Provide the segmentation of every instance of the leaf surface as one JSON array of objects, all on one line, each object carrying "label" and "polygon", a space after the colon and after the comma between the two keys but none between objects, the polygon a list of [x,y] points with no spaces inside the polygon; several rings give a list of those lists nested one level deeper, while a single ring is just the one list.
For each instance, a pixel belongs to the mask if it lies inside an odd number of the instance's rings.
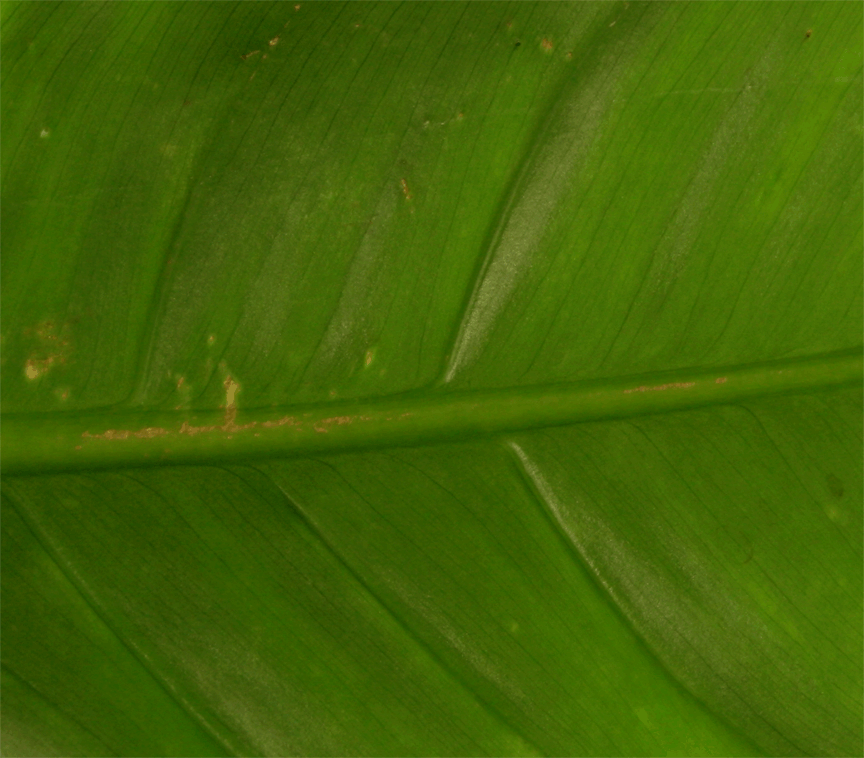
[{"label": "leaf surface", "polygon": [[139,3],[2,3],[2,141],[3,753],[10,755],[539,755],[855,755],[862,745],[862,15],[859,4]]}]

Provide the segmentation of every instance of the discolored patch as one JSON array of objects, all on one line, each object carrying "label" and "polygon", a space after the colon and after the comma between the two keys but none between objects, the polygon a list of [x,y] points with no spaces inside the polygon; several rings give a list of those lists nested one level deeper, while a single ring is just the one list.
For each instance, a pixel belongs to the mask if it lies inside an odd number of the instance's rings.
[{"label": "discolored patch", "polygon": [[845,490],[842,482],[838,477],[831,473],[827,473],[825,476],[826,485],[828,490],[832,496],[838,499],[842,498]]},{"label": "discolored patch", "polygon": [[58,365],[65,365],[71,352],[71,323],[67,322],[60,324],[52,320],[45,320],[30,328],[24,330],[24,337],[30,339],[33,344],[33,348],[24,365],[24,376],[31,381],[37,380]]}]

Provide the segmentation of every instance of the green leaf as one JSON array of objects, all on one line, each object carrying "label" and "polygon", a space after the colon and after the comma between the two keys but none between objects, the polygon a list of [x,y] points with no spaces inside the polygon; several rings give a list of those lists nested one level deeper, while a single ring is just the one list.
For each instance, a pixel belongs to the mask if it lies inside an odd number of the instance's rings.
[{"label": "green leaf", "polygon": [[862,5],[854,3],[4,3],[0,4],[2,100],[2,750],[5,755],[855,755],[862,753],[862,621],[864,530],[862,467]]}]

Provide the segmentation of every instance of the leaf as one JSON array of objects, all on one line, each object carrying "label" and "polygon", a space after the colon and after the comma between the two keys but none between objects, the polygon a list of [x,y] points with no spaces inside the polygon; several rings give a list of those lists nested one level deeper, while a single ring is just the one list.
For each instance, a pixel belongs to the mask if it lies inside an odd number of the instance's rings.
[{"label": "leaf", "polygon": [[9,755],[804,755],[853,755],[862,753],[862,145],[862,9],[859,4],[138,3],[2,3],[2,635],[3,753]]}]

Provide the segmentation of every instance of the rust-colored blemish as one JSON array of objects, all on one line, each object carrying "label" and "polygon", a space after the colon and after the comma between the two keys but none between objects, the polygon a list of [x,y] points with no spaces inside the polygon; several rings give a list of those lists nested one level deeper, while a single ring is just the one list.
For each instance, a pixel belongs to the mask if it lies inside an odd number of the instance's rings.
[{"label": "rust-colored blemish", "polygon": [[727,381],[727,377],[719,377],[715,379],[715,383],[720,384],[726,383]]},{"label": "rust-colored blemish", "polygon": [[657,391],[662,391],[670,389],[686,389],[695,386],[695,382],[677,382],[656,386],[642,386],[635,388],[625,389],[623,393],[628,394],[636,392]]},{"label": "rust-colored blemish", "polygon": [[339,416],[337,417],[331,417],[323,419],[312,426],[314,430],[319,433],[326,433],[329,431],[328,427],[334,424],[339,425],[350,424],[361,417],[345,416]]},{"label": "rust-colored blemish", "polygon": [[299,423],[294,416],[286,416],[279,419],[266,421],[261,424],[264,427],[273,427],[287,425],[299,425],[300,421]]},{"label": "rust-colored blemish", "polygon": [[541,46],[545,51],[549,51],[553,50],[554,46],[552,42],[547,38],[543,38],[542,43],[541,41]]},{"label": "rust-colored blemish", "polygon": [[280,38],[277,34],[277,36],[273,38],[269,41],[269,47],[273,47],[278,44]]},{"label": "rust-colored blemish", "polygon": [[241,55],[241,60],[245,60],[255,55],[260,53],[260,50],[255,50],[245,54]]},{"label": "rust-colored blemish", "polygon": [[408,187],[406,179],[402,178],[400,181],[400,185],[403,193],[407,201],[412,200],[413,196]]}]

